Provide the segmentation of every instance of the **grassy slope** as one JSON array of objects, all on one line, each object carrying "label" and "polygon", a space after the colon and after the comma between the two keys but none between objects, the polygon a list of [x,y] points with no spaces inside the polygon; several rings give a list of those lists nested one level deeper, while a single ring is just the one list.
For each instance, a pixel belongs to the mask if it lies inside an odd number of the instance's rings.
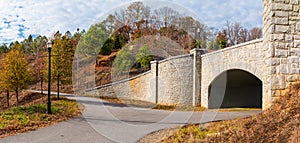
[{"label": "grassy slope", "polygon": [[[215,123],[211,123],[207,125],[191,125],[180,129],[174,134],[170,137],[162,142],[229,142],[259,142],[263,143],[270,142],[294,142],[299,140],[300,120],[300,83],[297,83],[288,88],[283,92],[284,94],[267,110],[260,114],[256,116],[249,117],[245,119],[235,119],[235,120],[219,122]],[[298,129],[298,135],[296,134]]]},{"label": "grassy slope", "polygon": [[39,128],[45,127],[68,119],[80,115],[81,113],[76,101],[65,99],[67,98],[62,98],[61,100],[57,100],[54,98],[52,98],[52,107],[51,107],[53,114],[49,115],[50,114],[46,114],[47,105],[45,103],[29,104],[17,107],[13,107],[0,113],[0,138],[12,135],[19,133],[35,130]]}]

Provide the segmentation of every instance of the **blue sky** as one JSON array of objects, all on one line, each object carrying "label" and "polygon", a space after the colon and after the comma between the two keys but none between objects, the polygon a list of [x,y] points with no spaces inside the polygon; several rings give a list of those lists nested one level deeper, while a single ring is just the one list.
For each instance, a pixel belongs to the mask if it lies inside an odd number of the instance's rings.
[{"label": "blue sky", "polygon": [[[16,40],[22,40],[30,34],[36,35],[37,34],[45,35],[49,37],[56,31],[66,32],[68,30],[73,33],[77,28],[84,29],[88,29],[89,26],[97,21],[100,17],[131,2],[134,0],[88,0],[84,1],[80,0],[46,0],[48,1],[40,0],[0,0],[0,43],[9,43]],[[209,27],[214,27],[218,29],[222,28],[227,21],[240,22],[243,26],[248,28],[255,27],[262,27],[262,0],[153,0],[146,0],[145,3],[154,9],[159,6],[168,5],[175,9],[184,8],[186,13],[194,15]]]}]

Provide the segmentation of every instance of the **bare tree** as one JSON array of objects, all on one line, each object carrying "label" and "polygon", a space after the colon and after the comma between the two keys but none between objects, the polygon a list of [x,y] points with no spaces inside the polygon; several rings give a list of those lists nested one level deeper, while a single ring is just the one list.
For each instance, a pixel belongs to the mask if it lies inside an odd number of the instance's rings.
[{"label": "bare tree", "polygon": [[242,28],[243,27],[239,24],[241,23],[233,23],[227,22],[226,25],[226,30],[228,42],[228,46],[230,46],[234,45],[239,44],[238,39],[239,39],[239,35]]},{"label": "bare tree", "polygon": [[168,27],[172,25],[174,25],[174,24],[179,17],[180,17],[179,13],[171,8],[167,7],[164,7],[154,10],[154,13],[156,17],[158,22],[160,23],[158,24],[163,26],[161,27]]},{"label": "bare tree", "polygon": [[248,30],[246,28],[242,28],[239,32],[237,44],[244,43],[248,41],[249,41],[249,37]]},{"label": "bare tree", "polygon": [[124,9],[119,10],[117,13],[116,11],[114,15],[115,19],[115,24],[114,22],[115,29],[119,29],[120,28],[125,26],[123,25],[127,25],[126,13]]},{"label": "bare tree", "polygon": [[262,29],[257,27],[252,28],[249,32],[249,40],[253,40],[257,39],[262,38]]},{"label": "bare tree", "polygon": [[128,7],[125,12],[126,19],[128,19],[130,24],[134,24],[133,25],[137,22],[143,20],[149,19],[150,18],[151,10],[150,12],[150,7],[144,6],[144,4],[142,2],[138,1],[133,3],[129,6]]}]

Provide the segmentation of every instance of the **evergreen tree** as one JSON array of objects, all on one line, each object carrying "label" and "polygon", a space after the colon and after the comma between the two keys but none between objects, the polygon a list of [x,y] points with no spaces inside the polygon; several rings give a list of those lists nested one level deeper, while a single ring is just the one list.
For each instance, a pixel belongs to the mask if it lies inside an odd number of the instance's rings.
[{"label": "evergreen tree", "polygon": [[115,60],[114,61],[113,65],[114,69],[114,74],[122,73],[124,72],[128,72],[131,68],[133,65],[135,61],[135,59],[132,53],[132,51],[129,47],[125,46],[127,47],[123,47],[119,52]]},{"label": "evergreen tree", "polygon": [[145,45],[138,49],[139,51],[139,52],[136,57],[136,60],[141,64],[142,68],[148,68],[150,67],[150,63],[153,59],[153,57],[151,56],[149,51],[146,45]]}]

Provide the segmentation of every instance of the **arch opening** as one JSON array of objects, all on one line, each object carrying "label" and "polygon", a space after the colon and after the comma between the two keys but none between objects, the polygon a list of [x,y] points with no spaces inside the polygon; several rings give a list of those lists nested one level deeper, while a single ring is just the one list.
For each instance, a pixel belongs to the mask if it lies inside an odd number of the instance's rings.
[{"label": "arch opening", "polygon": [[214,79],[214,81],[210,84],[208,94],[208,108],[210,109],[227,108],[262,108],[262,81],[254,75],[246,71],[242,70],[234,69],[236,70],[229,70],[222,73]]}]

